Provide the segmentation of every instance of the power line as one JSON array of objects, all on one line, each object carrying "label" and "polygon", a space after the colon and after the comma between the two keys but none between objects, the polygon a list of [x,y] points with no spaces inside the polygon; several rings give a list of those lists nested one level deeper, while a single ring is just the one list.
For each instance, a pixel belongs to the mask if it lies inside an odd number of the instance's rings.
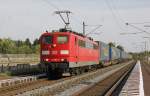
[{"label": "power line", "polygon": [[[59,7],[55,5],[51,2],[49,1],[51,0],[41,0],[44,1],[46,3],[47,3],[52,7],[58,11],[60,11],[60,7],[59,9],[60,5]],[[82,25],[81,19],[80,21],[78,18],[73,17],[72,20],[75,21],[77,22],[75,23],[78,23],[81,27]],[[62,0],[60,0],[60,1],[61,1]],[[79,16],[78,15],[78,17],[79,17]]]},{"label": "power line", "polygon": [[41,0],[46,3],[47,3],[52,7],[58,11],[60,10],[58,7],[51,2],[49,1],[51,0]]},{"label": "power line", "polygon": [[103,0],[105,1],[107,6],[112,14],[113,17],[116,23],[121,30],[124,30],[119,23],[118,19],[116,18],[118,18],[114,12],[113,9],[110,4],[108,0]]},{"label": "power line", "polygon": [[[94,33],[94,31],[95,31],[101,27],[103,25],[97,25],[97,27],[93,29],[93,30],[86,34],[86,36],[90,34]],[[87,24],[87,26],[88,26],[88,25]],[[97,34],[97,33],[96,32],[96,34]]]},{"label": "power line", "polygon": [[[51,2],[49,1],[51,0],[41,0],[44,1],[46,3],[51,4],[49,5],[58,11],[60,11],[60,7],[59,9],[60,5],[59,7],[55,5]],[[83,20],[79,20],[79,19],[75,17],[71,18],[79,24],[79,25],[83,26],[82,21],[85,21]],[[99,26],[94,29],[92,29],[94,30],[90,32],[87,34],[91,33],[90,34],[94,31],[98,29],[101,25],[100,26],[98,25],[87,25],[90,26]],[[61,17],[64,23],[66,23],[66,20],[65,22],[64,17],[63,19],[61,14]],[[77,17],[79,17],[78,15]],[[60,1],[61,1],[62,0],[60,0]]]},{"label": "power line", "polygon": [[136,29],[141,31],[142,32],[150,35],[150,33],[140,28],[129,23],[125,23],[128,27],[128,25]]},{"label": "power line", "polygon": [[[51,5],[52,8],[53,6],[53,8],[58,10],[59,11],[60,11],[60,7],[59,9],[60,5],[59,7],[55,5],[49,1],[47,0],[42,0],[45,2]],[[80,19],[73,17],[72,19],[78,23],[78,24],[82,25],[82,21],[81,23],[82,20],[78,20]],[[58,1],[61,2],[63,3],[61,0]],[[74,13],[74,15],[75,15],[75,14]],[[78,17],[79,17],[79,16],[78,15]]]},{"label": "power line", "polygon": [[82,26],[82,21],[83,21],[85,20],[80,20],[77,18],[73,16],[72,15],[72,19],[77,23]]},{"label": "power line", "polygon": [[129,24],[143,24],[150,23],[150,22],[136,22],[132,23]]},{"label": "power line", "polygon": [[125,23],[125,21],[120,14],[118,10],[118,9],[114,3],[112,3],[112,9],[114,9],[118,15],[118,17],[120,20],[121,21]]}]

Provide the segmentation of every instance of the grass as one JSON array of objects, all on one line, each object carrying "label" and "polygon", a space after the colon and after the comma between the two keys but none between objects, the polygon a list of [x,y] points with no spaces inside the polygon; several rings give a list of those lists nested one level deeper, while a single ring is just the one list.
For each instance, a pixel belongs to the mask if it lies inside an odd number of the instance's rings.
[{"label": "grass", "polygon": [[11,76],[11,73],[10,72],[6,72],[4,73],[0,73],[0,77],[6,77]]}]

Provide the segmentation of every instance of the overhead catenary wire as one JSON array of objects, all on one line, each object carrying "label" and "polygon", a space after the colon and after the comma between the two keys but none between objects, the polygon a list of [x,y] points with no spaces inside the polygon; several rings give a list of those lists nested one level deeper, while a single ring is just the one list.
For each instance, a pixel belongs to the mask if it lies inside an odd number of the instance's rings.
[{"label": "overhead catenary wire", "polygon": [[[112,16],[114,19],[119,28],[120,29],[124,31],[124,30],[121,26],[118,20],[118,17],[113,10],[112,6],[111,5],[108,0],[103,0],[107,3],[106,4],[110,11],[112,15]],[[123,24],[124,24],[124,23],[123,22]]]},{"label": "overhead catenary wire", "polygon": [[51,2],[49,1],[51,0],[41,0],[47,4],[51,5],[49,6],[57,10],[58,12],[60,9],[60,8],[56,6],[56,5]]},{"label": "overhead catenary wire", "polygon": [[[62,8],[61,9],[59,5],[59,7],[54,4],[49,0],[41,0],[47,4],[51,5],[49,6],[55,9],[55,11],[60,11]],[[79,22],[84,20],[78,20],[80,19],[73,17],[75,16],[72,16],[72,20],[76,22],[77,23],[79,23],[76,25],[82,26],[82,22]],[[60,0],[60,1],[61,1],[62,0]],[[73,13],[72,12],[72,14],[73,14]],[[79,17],[79,16],[78,15],[78,17]]]},{"label": "overhead catenary wire", "polygon": [[142,32],[150,35],[150,33],[149,32],[142,29],[129,23],[125,23],[125,24],[130,26]]},{"label": "overhead catenary wire", "polygon": [[136,22],[132,23],[129,24],[145,24],[150,23],[150,22]]},{"label": "overhead catenary wire", "polygon": [[[41,0],[44,1],[46,3],[51,4],[49,5],[58,11],[62,10],[60,8],[60,5],[59,7],[54,4],[51,2],[49,1],[51,0]],[[72,16],[74,21],[76,21],[78,24],[82,25],[82,22],[79,22],[84,20],[80,20],[78,19],[79,17],[78,15],[78,18],[76,18]],[[73,14],[75,15],[76,14],[72,13]],[[60,1],[61,1],[62,0],[60,0]],[[80,18],[81,18],[81,17],[80,16]]]},{"label": "overhead catenary wire", "polygon": [[[112,5],[112,9],[116,11],[114,12],[118,13],[115,15],[118,15],[118,20],[119,18],[121,22],[125,23],[124,17],[123,19],[122,16],[121,16],[115,3],[111,3]],[[115,0],[111,0],[113,1]]]},{"label": "overhead catenary wire", "polygon": [[[132,26],[131,24],[149,24],[150,22],[133,22],[135,23],[130,23],[130,24],[131,26],[139,30],[149,34],[150,33],[142,29],[135,26]],[[113,6],[112,7],[115,11],[116,9],[116,11],[118,15],[118,17],[120,20],[121,21],[126,24],[126,23],[119,13],[118,10],[118,9],[114,3],[112,3]],[[141,33],[141,32],[140,31],[140,33]]]},{"label": "overhead catenary wire", "polygon": [[[59,7],[54,4],[49,0],[41,0],[48,4],[52,7],[58,11],[60,11],[60,5]],[[83,20],[79,20],[79,17],[82,18],[79,16],[77,16],[78,18],[77,18],[73,16],[72,15],[72,19],[74,22],[75,20],[77,24],[78,23],[79,26],[83,26],[83,25],[84,20],[82,19]],[[93,28],[94,31],[90,31],[89,33],[92,33],[93,32],[98,29],[97,27],[94,29]],[[87,25],[89,26],[100,26],[98,25]],[[63,18],[63,23],[65,20]],[[60,1],[61,1],[62,0],[60,0]],[[65,22],[65,23],[66,23],[67,22]]]},{"label": "overhead catenary wire", "polygon": [[[84,17],[80,15],[76,15],[76,13],[71,13],[73,14],[72,19],[78,23],[80,25],[82,25],[83,21],[86,21],[82,18],[86,18],[84,15]],[[62,4],[60,5],[63,5],[63,8],[65,6],[66,7],[68,8],[64,8],[70,10],[71,10],[71,9],[67,7],[62,0],[60,0],[58,1]],[[75,10],[74,8],[73,10]]]},{"label": "overhead catenary wire", "polygon": [[92,33],[102,26],[103,25],[99,25],[91,31],[89,33],[85,34],[86,36]]}]

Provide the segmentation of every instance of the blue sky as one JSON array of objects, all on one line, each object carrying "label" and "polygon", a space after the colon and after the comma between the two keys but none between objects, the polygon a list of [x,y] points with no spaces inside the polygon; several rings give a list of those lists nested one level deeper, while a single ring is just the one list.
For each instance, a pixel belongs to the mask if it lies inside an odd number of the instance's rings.
[{"label": "blue sky", "polygon": [[[24,40],[25,38],[29,38],[32,40],[39,37],[41,33],[46,30],[50,30],[57,29],[64,26],[60,18],[56,15],[54,13],[57,9],[62,10],[68,10],[72,11],[71,18],[71,26],[73,30],[80,32],[82,32],[82,26],[81,24],[83,20],[88,25],[95,25],[99,24],[103,26],[98,29],[97,32],[103,32],[99,35],[97,35],[89,34],[96,40],[100,40],[107,43],[110,42],[114,42],[117,44],[121,44],[128,51],[141,51],[142,49],[143,48],[137,46],[141,45],[140,42],[146,41],[149,43],[147,39],[143,40],[142,36],[147,36],[147,34],[129,35],[120,35],[120,33],[127,32],[125,33],[139,32],[139,31],[129,26],[126,26],[125,23],[127,22],[131,23],[150,22],[150,12],[149,14],[150,6],[150,0],[0,0],[0,34],[1,32],[0,38],[11,38],[16,40],[20,39]],[[133,24],[136,26],[150,32],[150,28],[143,28],[144,24]],[[86,28],[86,32],[89,32],[95,27],[91,27],[87,26]],[[150,23],[145,23],[148,24]],[[137,44],[132,44],[135,43]]]}]

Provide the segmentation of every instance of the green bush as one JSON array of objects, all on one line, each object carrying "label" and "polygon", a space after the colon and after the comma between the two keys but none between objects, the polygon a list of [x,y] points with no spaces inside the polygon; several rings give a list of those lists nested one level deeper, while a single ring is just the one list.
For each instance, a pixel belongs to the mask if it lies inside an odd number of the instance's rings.
[{"label": "green bush", "polygon": [[0,53],[5,54],[33,54],[34,53],[39,54],[39,47],[40,49],[38,39],[36,39],[33,41],[33,45],[28,38],[24,41],[18,40],[12,40],[9,38],[5,39],[0,39]]}]

